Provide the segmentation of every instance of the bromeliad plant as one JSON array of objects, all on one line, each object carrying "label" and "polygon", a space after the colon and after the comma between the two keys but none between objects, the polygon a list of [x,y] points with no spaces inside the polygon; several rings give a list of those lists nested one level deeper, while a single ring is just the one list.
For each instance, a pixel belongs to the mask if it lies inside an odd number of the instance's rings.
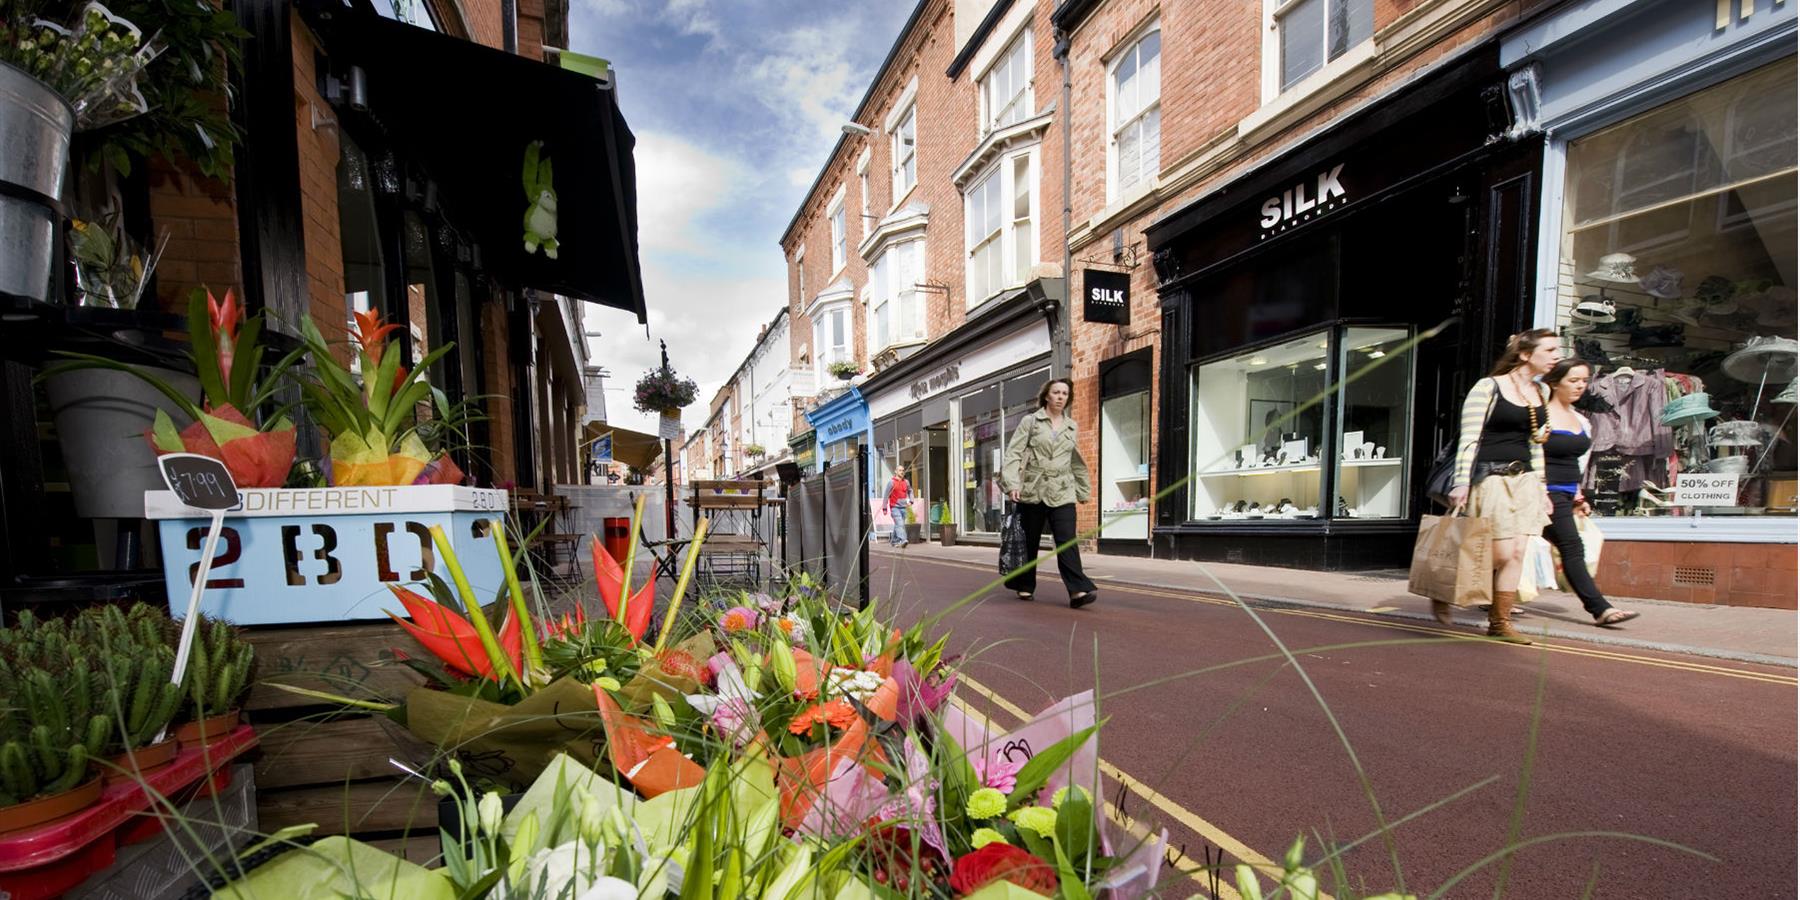
[{"label": "bromeliad plant", "polygon": [[283,387],[285,378],[303,354],[295,350],[263,370],[262,315],[246,318],[233,290],[228,289],[222,302],[206,290],[196,289],[189,297],[188,320],[191,359],[205,396],[199,404],[148,370],[92,354],[62,353],[70,359],[45,368],[42,379],[79,369],[100,368],[129,373],[167,396],[193,423],[180,430],[166,412],[159,410],[146,437],[157,455],[178,452],[194,453],[223,460],[239,487],[266,488],[284,485],[295,457],[295,426],[280,409],[257,418]]},{"label": "bromeliad plant", "polygon": [[419,405],[431,399],[431,386],[422,374],[454,347],[450,343],[428,352],[411,371],[401,365],[403,346],[388,339],[401,326],[383,322],[379,312],[356,313],[356,324],[351,334],[360,364],[360,376],[339,361],[310,317],[301,322],[303,342],[312,357],[314,377],[301,382],[306,407],[331,436],[331,481],[338,486],[412,485],[417,483],[450,484],[461,482],[462,472],[438,463],[419,435],[417,413]]}]

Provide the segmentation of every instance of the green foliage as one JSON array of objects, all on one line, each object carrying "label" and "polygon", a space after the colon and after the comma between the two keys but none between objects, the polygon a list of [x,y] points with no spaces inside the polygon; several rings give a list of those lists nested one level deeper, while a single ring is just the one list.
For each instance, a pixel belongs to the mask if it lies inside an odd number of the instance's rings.
[{"label": "green foliage", "polygon": [[203,617],[196,627],[184,682],[187,698],[186,708],[191,719],[198,720],[225,713],[235,708],[247,688],[254,661],[254,648],[239,637],[234,628],[224,621]]},{"label": "green foliage", "polygon": [[96,705],[96,679],[86,646],[73,638],[69,623],[62,620],[41,621],[27,611],[0,642],[0,691],[8,700],[0,711],[0,805],[9,805],[36,797],[66,791],[82,783],[89,773],[89,760],[99,755],[112,735],[112,722]]},{"label": "green foliage", "polygon": [[[305,406],[333,438],[348,434],[363,438],[372,449],[385,454],[396,450],[404,438],[417,430],[417,407],[431,397],[431,384],[422,377],[404,377],[400,364],[403,349],[399,343],[371,336],[367,345],[360,347],[361,376],[354,374],[334,356],[331,347],[310,317],[301,318],[302,342],[312,358],[314,376],[301,382]],[[432,350],[416,364],[416,372],[426,371],[455,346],[446,344]]]}]

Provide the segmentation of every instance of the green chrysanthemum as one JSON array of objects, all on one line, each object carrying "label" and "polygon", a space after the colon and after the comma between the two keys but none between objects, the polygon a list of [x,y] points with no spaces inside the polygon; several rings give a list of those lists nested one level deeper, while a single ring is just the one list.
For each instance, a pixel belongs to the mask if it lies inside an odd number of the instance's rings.
[{"label": "green chrysanthemum", "polygon": [[1079,799],[1085,799],[1087,795],[1083,789],[1072,785],[1060,788],[1055,791],[1052,796],[1052,808],[1059,809],[1068,797],[1071,791],[1075,791],[1075,796]]},{"label": "green chrysanthemum", "polygon": [[1033,831],[1047,839],[1054,836],[1057,817],[1055,811],[1044,807],[1032,806],[1018,809],[1009,816],[1018,827]]},{"label": "green chrysanthemum", "polygon": [[980,849],[988,844],[997,843],[1008,843],[1003,834],[994,829],[984,827],[976,830],[971,837],[971,844],[974,849]]},{"label": "green chrysanthemum", "polygon": [[972,818],[983,819],[998,817],[1005,812],[1006,798],[1000,791],[990,788],[981,788],[970,794],[966,807],[967,814]]}]

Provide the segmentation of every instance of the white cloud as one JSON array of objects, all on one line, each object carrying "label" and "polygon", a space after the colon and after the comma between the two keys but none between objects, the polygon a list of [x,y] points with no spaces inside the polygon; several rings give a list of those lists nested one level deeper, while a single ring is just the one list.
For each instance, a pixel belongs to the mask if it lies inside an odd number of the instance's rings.
[{"label": "white cloud", "polygon": [[672,134],[639,133],[634,156],[636,162],[640,244],[644,252],[667,251],[699,254],[717,247],[705,239],[705,215],[733,204],[743,183],[744,166],[741,162],[713,154]]}]

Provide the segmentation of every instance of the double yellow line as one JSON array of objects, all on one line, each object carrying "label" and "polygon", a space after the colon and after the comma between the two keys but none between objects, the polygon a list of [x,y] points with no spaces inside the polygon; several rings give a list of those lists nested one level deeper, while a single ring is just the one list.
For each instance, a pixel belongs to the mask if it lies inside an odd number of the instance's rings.
[{"label": "double yellow line", "polygon": [[[1285,607],[1267,607],[1258,611],[1283,615],[1349,623],[1478,642],[1492,646],[1521,650],[1540,650],[1573,656],[1788,686],[1800,686],[1799,677],[1682,660],[1660,658],[1566,643],[1557,643],[1538,635],[1530,635],[1535,642],[1528,647],[1491,641],[1473,632],[1391,620],[1364,615]],[[1238,603],[1226,598],[1116,582],[1108,585],[1108,590],[1219,606],[1236,607]],[[936,565],[974,570],[989,573],[991,568],[953,561],[926,559],[921,561]],[[1528,627],[1520,630],[1530,634]]]}]

